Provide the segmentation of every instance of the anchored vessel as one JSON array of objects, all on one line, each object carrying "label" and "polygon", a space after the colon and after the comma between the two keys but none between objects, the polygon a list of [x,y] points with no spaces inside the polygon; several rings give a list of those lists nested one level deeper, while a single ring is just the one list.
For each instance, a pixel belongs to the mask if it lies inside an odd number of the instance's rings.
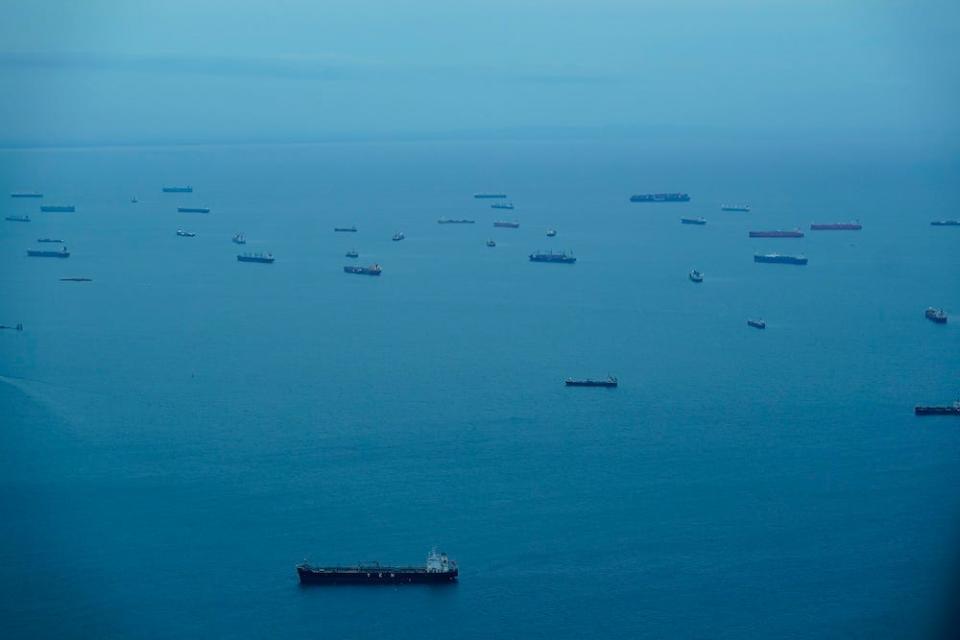
[{"label": "anchored vessel", "polygon": [[206,207],[178,207],[178,212],[185,213],[210,213],[210,208]]},{"label": "anchored vessel", "polygon": [[809,226],[811,230],[851,230],[858,231],[862,229],[862,225],[857,221],[852,222],[836,223],[813,223]]},{"label": "anchored vessel", "polygon": [[929,406],[917,405],[915,408],[915,415],[960,415],[960,401],[956,401],[950,405],[940,406]]},{"label": "anchored vessel", "polygon": [[475,222],[474,220],[464,219],[456,219],[440,218],[438,220],[438,224],[474,224]]},{"label": "anchored vessel", "polygon": [[702,272],[697,271],[699,270],[693,269],[689,274],[690,280],[696,283],[700,283],[703,282],[703,276]]},{"label": "anchored vessel", "polygon": [[747,325],[754,328],[761,329],[765,329],[766,325],[765,321],[761,319],[747,319]]},{"label": "anchored vessel", "polygon": [[382,274],[382,269],[379,264],[375,264],[368,267],[348,265],[343,267],[344,272],[348,273],[364,275],[378,276]]},{"label": "anchored vessel", "polygon": [[75,212],[77,208],[73,205],[42,205],[40,208],[41,212]]},{"label": "anchored vessel", "polygon": [[358,258],[359,256],[359,252],[354,249],[347,251],[345,255],[345,256],[349,258]]},{"label": "anchored vessel", "polygon": [[944,310],[930,307],[925,310],[925,317],[935,323],[942,324],[946,324],[948,320],[948,316]]},{"label": "anchored vessel", "polygon": [[393,235],[392,240],[396,242],[405,239],[405,234],[402,232],[398,232]]},{"label": "anchored vessel", "polygon": [[555,253],[553,251],[545,252],[538,251],[530,254],[528,259],[533,262],[559,263],[568,264],[574,264],[577,260],[574,256],[569,255],[565,252]]},{"label": "anchored vessel", "polygon": [[57,250],[33,249],[28,249],[26,254],[30,257],[44,257],[67,258],[71,255],[65,246]]},{"label": "anchored vessel", "polygon": [[749,237],[754,238],[800,238],[804,237],[804,233],[798,229],[796,230],[785,230],[763,231],[749,231]]},{"label": "anchored vessel", "polygon": [[694,218],[689,218],[685,217],[681,219],[681,223],[691,225],[704,225],[707,223],[706,219],[702,217]]},{"label": "anchored vessel", "polygon": [[501,209],[512,210],[515,208],[513,204],[508,202],[502,203],[495,203],[491,204],[491,208],[497,209]]},{"label": "anchored vessel", "polygon": [[176,235],[182,237],[195,237],[196,233],[183,230],[177,230]]},{"label": "anchored vessel", "polygon": [[63,240],[59,239],[47,238],[41,238],[36,241],[39,243],[63,243]]},{"label": "anchored vessel", "polygon": [[493,224],[494,227],[511,228],[519,228],[519,222],[501,221],[495,221]]},{"label": "anchored vessel", "polygon": [[508,195],[501,193],[475,193],[473,198],[480,199],[505,199]]},{"label": "anchored vessel", "polygon": [[641,203],[687,202],[690,201],[690,196],[685,193],[673,192],[675,193],[659,193],[637,194],[630,197],[630,202]]},{"label": "anchored vessel", "polygon": [[495,241],[491,239],[486,242],[486,246],[489,247],[496,247],[496,243]]},{"label": "anchored vessel", "polygon": [[60,281],[77,282],[91,282],[93,278],[85,277],[65,277],[60,279]]},{"label": "anchored vessel", "polygon": [[24,222],[30,222],[29,216],[25,215],[19,216],[15,215],[5,216],[5,221]]},{"label": "anchored vessel", "polygon": [[554,237],[557,235],[557,231],[554,229],[549,229],[546,233],[547,238],[548,237]]},{"label": "anchored vessel", "polygon": [[606,379],[577,379],[567,378],[565,381],[565,385],[571,387],[618,387],[618,378],[609,375]]},{"label": "anchored vessel", "polygon": [[232,242],[242,245],[246,244],[246,239],[244,233],[236,233],[232,238]]},{"label": "anchored vessel", "polygon": [[42,198],[44,194],[35,192],[14,192],[10,194],[11,198]]},{"label": "anchored vessel", "polygon": [[773,263],[799,265],[805,265],[808,263],[808,259],[803,256],[792,256],[773,253],[774,254],[754,254],[754,261],[758,263]]},{"label": "anchored vessel", "polygon": [[721,204],[721,211],[736,212],[750,212],[750,205],[744,204]]},{"label": "anchored vessel", "polygon": [[334,232],[357,232],[357,228],[354,226],[350,226],[352,227],[334,227]]},{"label": "anchored vessel", "polygon": [[167,193],[192,193],[194,189],[190,186],[167,186],[162,188],[162,192]]},{"label": "anchored vessel", "polygon": [[960,220],[951,219],[949,220],[944,220],[932,221],[931,224],[933,226],[960,226]]},{"label": "anchored vessel", "polygon": [[237,260],[241,262],[268,263],[273,263],[276,259],[269,253],[265,254],[261,253],[245,253],[237,255]]},{"label": "anchored vessel", "polygon": [[383,566],[378,563],[372,563],[367,565],[322,567],[309,564],[305,562],[296,567],[300,583],[306,585],[372,585],[395,584],[447,584],[455,582],[458,577],[458,568],[455,562],[449,559],[446,554],[434,550],[427,556],[426,565],[421,567],[407,566]]}]

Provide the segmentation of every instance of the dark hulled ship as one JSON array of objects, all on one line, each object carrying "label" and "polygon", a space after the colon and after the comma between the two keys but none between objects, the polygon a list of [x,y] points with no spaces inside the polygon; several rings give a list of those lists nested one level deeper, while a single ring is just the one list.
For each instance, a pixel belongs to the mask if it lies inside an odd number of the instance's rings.
[{"label": "dark hulled ship", "polygon": [[728,212],[750,212],[750,205],[744,204],[721,204],[721,210]]},{"label": "dark hulled ship", "polygon": [[355,225],[350,227],[334,227],[334,232],[349,232],[356,233],[357,229]]},{"label": "dark hulled ship", "polygon": [[246,253],[237,255],[237,260],[241,262],[264,263],[272,264],[276,259],[269,253],[265,254],[261,253]]},{"label": "dark hulled ship", "polygon": [[375,276],[380,276],[382,272],[382,269],[379,264],[374,264],[367,267],[350,265],[342,267],[345,273]]},{"label": "dark hulled ship", "polygon": [[572,264],[576,263],[577,258],[564,252],[556,252],[550,251],[546,252],[539,251],[529,254],[529,260],[532,262],[559,263],[566,264]]},{"label": "dark hulled ship", "polygon": [[503,193],[475,193],[473,197],[477,199],[503,199],[507,198],[507,195]]},{"label": "dark hulled ship", "polygon": [[514,210],[514,204],[507,202],[501,202],[491,204],[491,208],[497,209]]},{"label": "dark hulled ship", "polygon": [[853,222],[831,223],[813,223],[810,225],[810,229],[819,231],[830,230],[845,230],[858,231],[862,229],[862,225],[859,222],[855,221]]},{"label": "dark hulled ship", "polygon": [[178,207],[178,212],[183,213],[210,213],[210,208],[206,207]]},{"label": "dark hulled ship", "polygon": [[26,254],[30,257],[43,257],[66,258],[70,257],[70,253],[65,246],[58,250],[36,249],[28,249]]},{"label": "dark hulled ship", "polygon": [[707,223],[706,219],[702,217],[692,218],[685,217],[681,219],[681,223],[689,225],[704,225]]},{"label": "dark hulled ship", "polygon": [[754,262],[761,263],[774,263],[781,264],[804,265],[808,264],[808,259],[803,256],[794,256],[778,254],[754,254]]},{"label": "dark hulled ship", "polygon": [[433,550],[427,557],[425,566],[383,566],[378,563],[360,564],[353,566],[315,566],[305,562],[296,567],[301,585],[390,585],[413,584],[450,584],[456,582],[459,572],[456,563],[445,554]]},{"label": "dark hulled ship", "polygon": [[946,324],[948,320],[948,316],[944,310],[932,307],[930,307],[925,310],[925,317],[932,322],[939,324]]},{"label": "dark hulled ship", "polygon": [[30,222],[30,217],[27,215],[10,215],[5,217],[5,221],[20,222]]},{"label": "dark hulled ship", "polygon": [[612,388],[618,386],[618,378],[609,375],[606,379],[577,379],[567,378],[565,381],[565,385],[569,387],[603,387]]},{"label": "dark hulled ship", "polygon": [[36,192],[14,192],[10,194],[10,198],[42,198],[44,194]]},{"label": "dark hulled ship", "polygon": [[76,211],[76,207],[73,205],[42,205],[40,208],[41,212],[54,212],[67,213]]},{"label": "dark hulled ship", "polygon": [[507,228],[519,228],[519,223],[510,221],[495,221],[493,224],[494,227]]},{"label": "dark hulled ship", "polygon": [[917,405],[915,408],[915,415],[956,415],[960,416],[960,401],[956,401],[950,405],[939,405],[931,406]]},{"label": "dark hulled ship", "polygon": [[190,186],[167,186],[162,188],[162,193],[192,193],[194,189]]},{"label": "dark hulled ship", "polygon": [[761,231],[749,231],[749,237],[754,238],[800,238],[804,237],[804,233],[798,229],[796,230],[783,230]]},{"label": "dark hulled ship", "polygon": [[680,202],[690,202],[690,196],[685,193],[673,192],[675,193],[659,193],[635,194],[630,197],[630,202],[639,203],[657,203]]},{"label": "dark hulled ship", "polygon": [[438,224],[474,224],[476,221],[469,219],[458,219],[440,218],[438,220]]},{"label": "dark hulled ship", "polygon": [[946,220],[937,220],[930,223],[933,226],[960,226],[960,220],[952,219]]}]

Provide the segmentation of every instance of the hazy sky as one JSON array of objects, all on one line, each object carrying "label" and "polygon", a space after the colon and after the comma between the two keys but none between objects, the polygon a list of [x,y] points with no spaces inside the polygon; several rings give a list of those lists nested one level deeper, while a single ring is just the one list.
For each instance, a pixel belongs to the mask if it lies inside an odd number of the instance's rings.
[{"label": "hazy sky", "polygon": [[909,136],[952,141],[960,129],[960,1],[729,0],[539,1],[371,0],[246,2],[242,0],[96,1],[0,0],[0,144],[100,142],[243,140],[304,140],[346,136],[485,134],[564,131],[664,135],[723,133],[727,135]]}]

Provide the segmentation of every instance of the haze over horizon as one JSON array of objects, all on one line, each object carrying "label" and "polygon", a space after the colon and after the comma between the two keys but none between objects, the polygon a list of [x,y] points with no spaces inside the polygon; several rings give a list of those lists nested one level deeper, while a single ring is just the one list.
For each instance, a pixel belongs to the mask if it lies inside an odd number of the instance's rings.
[{"label": "haze over horizon", "polygon": [[703,138],[724,144],[731,139],[786,138],[898,144],[907,140],[931,148],[954,149],[957,142],[958,72],[954,53],[960,7],[951,2],[725,2],[610,2],[590,3],[527,1],[456,4],[429,1],[405,8],[381,0],[317,3],[293,0],[265,13],[257,4],[215,0],[196,6],[186,2],[7,2],[0,25],[0,80],[7,89],[0,105],[0,146],[190,142],[253,142],[400,137],[575,135]]}]

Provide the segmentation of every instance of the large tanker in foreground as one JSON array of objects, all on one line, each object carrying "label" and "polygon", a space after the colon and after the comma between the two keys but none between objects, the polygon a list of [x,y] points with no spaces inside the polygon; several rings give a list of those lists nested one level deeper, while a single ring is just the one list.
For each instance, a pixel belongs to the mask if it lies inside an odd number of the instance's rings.
[{"label": "large tanker in foreground", "polygon": [[305,562],[296,567],[300,583],[306,585],[385,585],[408,584],[448,584],[456,582],[459,572],[456,563],[448,558],[447,554],[433,550],[428,554],[425,566],[383,566],[378,563],[360,564],[353,566],[315,566]]}]

